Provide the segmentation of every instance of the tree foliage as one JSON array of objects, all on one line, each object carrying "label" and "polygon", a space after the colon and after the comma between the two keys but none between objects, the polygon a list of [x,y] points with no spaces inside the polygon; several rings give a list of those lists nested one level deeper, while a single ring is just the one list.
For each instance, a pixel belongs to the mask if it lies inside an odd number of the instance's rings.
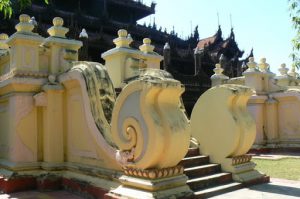
[{"label": "tree foliage", "polygon": [[[0,0],[0,12],[2,12],[5,18],[10,18],[12,16],[13,12],[13,8],[14,4],[18,6],[20,9],[21,10],[31,5],[32,4],[32,0],[18,0],[14,1],[10,0]],[[48,4],[48,0],[44,0],[45,3]]]},{"label": "tree foliage", "polygon": [[299,52],[300,48],[300,0],[288,0],[290,13],[291,21],[292,19],[294,29],[296,30],[296,34],[294,38],[292,40],[293,47],[293,51],[291,54],[291,56],[293,60],[293,64],[298,68],[300,68],[300,56]]}]

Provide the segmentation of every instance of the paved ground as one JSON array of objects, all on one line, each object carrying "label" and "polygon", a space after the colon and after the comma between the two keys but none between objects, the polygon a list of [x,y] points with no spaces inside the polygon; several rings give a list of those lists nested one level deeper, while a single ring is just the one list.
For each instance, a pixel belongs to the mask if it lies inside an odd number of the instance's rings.
[{"label": "paved ground", "polygon": [[65,191],[46,192],[39,192],[33,191],[30,191],[26,192],[22,192],[10,194],[2,194],[0,195],[0,199],[83,199],[83,198]]},{"label": "paved ground", "polygon": [[274,153],[260,154],[252,154],[254,159],[268,159],[277,160],[285,158],[300,158],[300,153],[290,152],[282,152],[280,153],[276,152],[278,153]]},{"label": "paved ground", "polygon": [[[211,197],[214,199],[296,199],[300,199],[300,181],[293,181],[281,179],[272,178],[271,183],[267,184],[258,185],[246,188],[220,195],[221,196]],[[77,196],[65,191],[47,192],[42,193],[34,191],[27,192],[23,192],[11,194],[10,195],[6,194],[1,194],[0,199],[82,199],[81,197]]]},{"label": "paved ground", "polygon": [[221,196],[211,197],[214,199],[295,199],[299,199],[300,197],[300,181],[293,181],[281,179],[279,179],[271,178],[271,183],[267,184],[257,185],[235,191],[220,195]]}]

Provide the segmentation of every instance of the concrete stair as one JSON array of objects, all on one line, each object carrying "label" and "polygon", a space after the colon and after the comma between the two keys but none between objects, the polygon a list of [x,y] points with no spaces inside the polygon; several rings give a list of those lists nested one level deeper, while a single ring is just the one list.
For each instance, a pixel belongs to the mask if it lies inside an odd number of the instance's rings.
[{"label": "concrete stair", "polygon": [[210,197],[235,190],[236,190],[242,187],[242,184],[233,181],[231,173],[223,172],[221,170],[221,165],[215,164],[209,162],[209,157],[201,155],[198,147],[193,147],[195,148],[190,148],[187,154],[183,160],[178,164],[184,166],[184,171],[185,175],[187,175],[189,179],[187,183],[191,189],[194,193],[195,198],[206,198]]}]

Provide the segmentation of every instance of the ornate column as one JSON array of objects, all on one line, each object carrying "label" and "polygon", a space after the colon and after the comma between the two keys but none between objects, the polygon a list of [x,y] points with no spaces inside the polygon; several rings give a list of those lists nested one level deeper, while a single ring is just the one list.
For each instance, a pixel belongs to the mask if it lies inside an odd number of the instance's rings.
[{"label": "ornate column", "polygon": [[63,100],[64,88],[60,84],[56,82],[56,77],[53,75],[48,76],[49,82],[43,86],[43,92],[39,93],[40,94],[35,95],[36,105],[42,108],[43,112],[43,164],[43,168],[49,168],[53,169],[55,167],[60,167],[64,160],[64,115]]},{"label": "ornate column", "polygon": [[223,73],[224,69],[222,67],[221,69],[221,64],[217,64],[216,63],[215,68],[214,70],[215,74],[211,76],[212,86],[213,88],[213,86],[217,86],[222,84],[226,82],[227,79],[228,81],[229,77],[225,76]]},{"label": "ornate column", "polygon": [[275,79],[277,80],[277,84],[280,86],[285,86],[283,87],[289,86],[291,78],[290,77],[288,74],[288,68],[286,68],[286,64],[283,63],[278,70],[280,73],[280,75],[276,76]]},{"label": "ornate column", "polygon": [[258,63],[259,69],[263,75],[263,91],[266,93],[274,91],[274,88],[276,91],[276,86],[274,82],[273,82],[275,75],[275,74],[270,71],[270,67],[268,63],[266,63],[266,58],[261,58],[259,65]]},{"label": "ornate column", "polygon": [[136,50],[132,49],[131,49],[130,45],[133,41],[130,35],[128,35],[127,31],[123,29],[122,29],[118,31],[118,38],[114,39],[113,41],[116,46],[116,47],[108,51],[104,52],[101,56],[105,61],[105,65],[107,69],[109,75],[113,83],[115,89],[118,89],[123,87],[123,80],[129,77],[125,74],[127,69],[129,74],[131,70],[134,73],[132,70],[139,67],[135,65],[139,62],[135,59],[128,60],[129,64],[133,67],[128,69],[124,66],[127,58],[133,53],[136,53]]},{"label": "ornate column", "polygon": [[275,99],[273,97],[270,93],[268,96],[268,98],[266,101],[266,127],[265,132],[266,130],[267,143],[269,147],[274,147],[279,142],[278,138],[279,140],[278,128],[279,130],[278,123],[278,101]]},{"label": "ornate column", "polygon": [[298,80],[299,76],[300,75],[296,72],[296,68],[295,65],[292,65],[292,67],[289,73],[288,74],[291,78],[291,83],[292,81],[294,85],[298,85],[299,84],[297,80]]},{"label": "ornate column", "polygon": [[135,77],[139,76],[140,72],[140,69],[150,68],[159,69],[160,67],[160,63],[163,57],[154,52],[154,47],[151,43],[151,40],[148,38],[143,39],[143,45],[139,46],[140,51],[131,48],[130,45],[133,41],[130,35],[126,30],[122,29],[118,31],[118,37],[112,41],[115,43],[116,47],[106,52],[101,55],[105,61],[105,65],[111,78],[114,85],[115,89],[119,89],[123,87],[126,83],[126,82]]},{"label": "ornate column", "polygon": [[155,47],[152,45],[151,44],[151,39],[147,38],[144,38],[143,41],[143,46],[142,44],[139,48],[142,53],[142,58],[144,61],[146,69],[147,68],[160,69],[160,63],[163,59],[164,58],[157,53],[153,51]]},{"label": "ornate column", "polygon": [[7,44],[11,47],[10,52],[10,71],[16,70],[17,71],[22,71],[39,72],[39,48],[44,38],[37,34],[32,32],[34,26],[29,22],[30,18],[27,14],[22,14],[19,18],[19,23],[15,27],[17,31],[7,40]]},{"label": "ornate column", "polygon": [[264,89],[263,80],[264,78],[262,73],[257,69],[257,65],[255,61],[254,63],[254,58],[250,56],[249,61],[247,64],[248,68],[243,74],[245,77],[245,86],[248,86],[252,88],[259,94],[263,93]]},{"label": "ornate column", "polygon": [[56,16],[53,20],[53,26],[47,30],[50,36],[50,37],[46,38],[44,42],[43,41],[43,46],[49,49],[50,53],[50,60],[49,73],[52,74],[56,74],[68,70],[71,66],[70,62],[79,60],[78,59],[78,51],[81,46],[82,46],[82,42],[80,41],[67,39],[65,35],[70,30],[67,28],[63,27],[64,22],[62,18]]},{"label": "ornate column", "polygon": [[7,42],[8,36],[8,35],[3,33],[1,34],[0,35],[0,64],[1,70],[0,75],[2,75],[9,72],[9,47],[6,42]]}]

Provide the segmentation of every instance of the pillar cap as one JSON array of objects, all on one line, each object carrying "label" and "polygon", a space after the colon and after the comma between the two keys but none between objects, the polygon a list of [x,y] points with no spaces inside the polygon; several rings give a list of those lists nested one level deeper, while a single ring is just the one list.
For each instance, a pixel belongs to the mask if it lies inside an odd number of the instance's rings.
[{"label": "pillar cap", "polygon": [[144,53],[153,53],[153,51],[155,47],[152,45],[151,44],[151,39],[149,38],[144,38],[143,41],[143,45],[139,46],[139,49]]},{"label": "pillar cap", "polygon": [[9,48],[9,47],[6,43],[7,39],[9,38],[7,34],[3,33],[1,34],[0,35],[0,50],[3,49],[5,50]]},{"label": "pillar cap", "polygon": [[288,74],[288,70],[290,69],[286,68],[286,64],[284,63],[282,64],[281,64],[279,69],[277,70],[279,71],[281,76],[287,76]]},{"label": "pillar cap", "polygon": [[27,32],[32,33],[33,28],[34,30],[34,24],[33,26],[30,22],[30,16],[26,14],[21,14],[19,17],[19,22],[15,27],[15,28],[17,31],[18,32]]},{"label": "pillar cap", "polygon": [[123,47],[124,48],[130,48],[130,46],[128,46],[132,43],[133,39],[132,39],[130,34],[128,34],[127,30],[123,29],[120,29],[118,32],[118,38],[114,39],[113,41],[117,48]]},{"label": "pillar cap", "polygon": [[61,17],[55,17],[52,22],[53,22],[53,26],[46,31],[48,32],[50,36],[55,37],[67,38],[66,37],[65,35],[68,33],[69,29],[65,27],[63,27],[64,21]]}]

